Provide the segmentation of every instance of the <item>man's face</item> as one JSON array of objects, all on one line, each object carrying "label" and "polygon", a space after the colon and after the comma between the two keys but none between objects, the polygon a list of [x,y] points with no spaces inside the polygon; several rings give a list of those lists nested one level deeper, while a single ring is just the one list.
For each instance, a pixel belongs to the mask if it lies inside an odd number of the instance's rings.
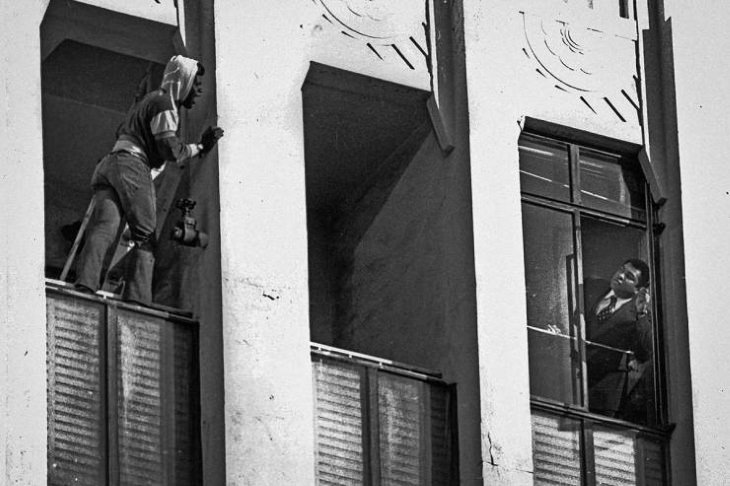
[{"label": "man's face", "polygon": [[627,298],[633,297],[637,293],[639,288],[638,286],[641,276],[641,271],[637,269],[630,263],[624,263],[614,274],[611,279],[610,284],[611,288],[618,297]]},{"label": "man's face", "polygon": [[196,75],[192,86],[190,92],[186,98],[182,101],[181,105],[187,109],[191,109],[195,103],[195,99],[201,95],[202,91],[202,81],[198,75]]}]

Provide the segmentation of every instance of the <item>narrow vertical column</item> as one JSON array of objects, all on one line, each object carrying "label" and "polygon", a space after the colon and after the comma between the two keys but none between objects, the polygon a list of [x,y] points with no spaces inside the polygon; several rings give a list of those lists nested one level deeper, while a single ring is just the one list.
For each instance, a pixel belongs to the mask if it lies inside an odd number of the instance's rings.
[{"label": "narrow vertical column", "polygon": [[[666,228],[657,236],[659,265],[655,267],[656,275],[655,284],[659,285],[660,294],[656,304],[661,304],[660,323],[664,355],[663,360],[665,383],[667,421],[675,425],[669,445],[671,476],[673,484],[694,484],[697,480],[694,458],[695,454],[689,338],[687,306],[687,282],[685,278],[685,259],[683,227],[683,189],[680,178],[679,141],[672,55],[672,22],[666,18],[664,8],[658,8],[659,2],[647,0],[637,3],[642,53],[643,109],[644,110],[646,151],[668,198],[660,209],[656,220]],[[699,130],[695,133],[703,138],[705,131]],[[703,285],[699,292],[706,293]],[[715,179],[714,173],[708,180]]]},{"label": "narrow vertical column", "polygon": [[465,0],[463,11],[469,120],[472,198],[473,209],[475,270],[477,290],[477,328],[481,413],[481,463],[484,484],[516,485],[532,485],[532,456],[524,265],[517,142],[519,135],[518,121],[527,111],[524,88],[516,79],[513,71],[503,67],[520,58],[513,54],[522,41],[517,8],[505,2]]},{"label": "narrow vertical column", "polygon": [[[689,418],[693,420],[696,472],[696,479],[689,475],[692,471],[676,471],[675,463],[691,462],[672,456],[673,482],[675,473],[684,479],[684,484],[722,484],[730,474],[726,453],[730,445],[730,425],[725,412],[730,408],[728,348],[730,344],[730,328],[726,324],[727,279],[730,274],[730,260],[727,255],[730,232],[730,181],[726,153],[730,101],[722,84],[730,75],[730,65],[723,54],[730,48],[726,27],[730,19],[730,7],[713,3],[698,11],[693,11],[677,0],[657,2],[663,7],[655,24],[662,36],[662,87],[666,109],[667,159],[673,165],[678,157],[678,167],[668,166],[673,197],[666,205],[677,209],[676,197],[681,197],[681,213],[668,214],[667,229],[662,238],[683,241],[684,273],[674,277],[686,286],[687,329],[680,320],[670,332],[670,337],[687,338],[691,387],[688,379],[681,389],[675,377],[684,377],[686,361],[668,361],[667,366],[675,394],[670,411],[670,420],[676,416],[685,429]],[[684,404],[676,402],[690,388],[692,392],[692,416],[686,399]],[[668,309],[683,311],[680,303],[666,300]],[[683,438],[689,443],[688,433],[680,429]],[[673,250],[681,255],[682,247],[678,245]],[[682,226],[669,226],[673,222],[681,222]]]},{"label": "narrow vertical column", "polygon": [[248,0],[236,2],[215,2],[216,70],[219,122],[226,132],[219,145],[222,302],[225,396],[226,472],[227,484],[314,484],[314,440],[312,378],[309,344],[305,174],[301,87],[306,71],[307,23],[303,18],[309,3],[296,0],[280,1],[274,9],[270,3]]},{"label": "narrow vertical column", "polygon": [[46,484],[46,326],[44,282],[44,213],[42,155],[40,54],[39,28],[45,2],[1,2],[0,7],[0,88],[0,142],[3,147],[0,163],[0,292],[0,484]]}]

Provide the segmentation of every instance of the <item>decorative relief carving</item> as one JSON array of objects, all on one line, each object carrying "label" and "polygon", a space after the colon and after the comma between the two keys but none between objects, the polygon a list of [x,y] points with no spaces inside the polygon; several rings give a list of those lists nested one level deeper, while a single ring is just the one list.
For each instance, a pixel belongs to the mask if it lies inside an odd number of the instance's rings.
[{"label": "decorative relief carving", "polygon": [[344,36],[363,42],[363,47],[368,49],[381,60],[395,55],[400,63],[406,65],[412,70],[425,66],[428,60],[426,30],[427,21],[424,0],[311,0],[322,9],[323,17],[333,26],[339,29]]},{"label": "decorative relief carving", "polygon": [[554,83],[555,89],[575,94],[585,106],[595,113],[607,105],[621,121],[637,120],[639,105],[636,83],[636,70],[635,43],[631,40],[589,28],[574,26],[564,21],[554,20],[546,20],[537,16],[523,13],[526,46],[523,50],[527,57],[535,63],[536,72]]},{"label": "decorative relief carving", "polygon": [[424,2],[420,0],[316,0],[333,20],[337,21],[348,33],[365,41],[382,45],[387,45],[406,40],[422,32],[425,20],[424,9]]}]

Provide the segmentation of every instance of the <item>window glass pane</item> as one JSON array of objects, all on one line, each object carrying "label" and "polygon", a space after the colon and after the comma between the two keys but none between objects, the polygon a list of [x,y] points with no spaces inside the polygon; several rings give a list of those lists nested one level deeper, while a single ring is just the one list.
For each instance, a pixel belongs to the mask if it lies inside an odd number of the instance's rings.
[{"label": "window glass pane", "polygon": [[575,357],[576,333],[571,317],[576,307],[573,281],[575,258],[573,239],[573,218],[571,214],[524,203],[523,208],[523,221],[529,338],[531,394],[565,403],[580,404],[580,387],[578,378],[579,362]]},{"label": "window glass pane", "polygon": [[529,361],[530,377],[530,390],[532,395],[569,404],[581,404],[579,368],[574,357],[577,349],[576,338],[539,330],[532,328],[528,328]]},{"label": "window glass pane", "polygon": [[630,18],[630,15],[629,4],[628,0],[619,0],[619,16],[622,18]]},{"label": "window glass pane", "polygon": [[570,201],[568,149],[566,144],[537,138],[529,136],[523,136],[520,140],[519,146],[520,156],[520,172],[522,191],[528,193],[566,201]]},{"label": "window glass pane", "polygon": [[528,325],[543,329],[557,328],[561,334],[570,335],[570,313],[573,307],[573,281],[572,277],[575,259],[573,239],[573,214],[529,204],[523,204],[523,222],[527,299]]},{"label": "window glass pane", "polygon": [[581,196],[584,205],[600,210],[623,216],[642,220],[646,220],[644,188],[637,173],[620,164],[620,157],[580,149],[579,164]]},{"label": "window glass pane", "polygon": [[558,485],[562,486],[581,485],[581,427],[579,421],[539,412],[533,412],[532,417],[534,480],[534,485]]},{"label": "window glass pane", "polygon": [[635,433],[627,430],[615,430],[594,426],[593,436],[596,484],[604,486],[629,486],[637,484],[637,472],[636,468],[637,460]]},{"label": "window glass pane", "polygon": [[[649,277],[647,250],[646,230],[583,217],[581,221],[581,235],[583,247],[583,291],[585,306],[586,342],[586,360],[590,411],[643,424],[654,424],[653,334]],[[642,260],[627,263],[628,259]]]}]

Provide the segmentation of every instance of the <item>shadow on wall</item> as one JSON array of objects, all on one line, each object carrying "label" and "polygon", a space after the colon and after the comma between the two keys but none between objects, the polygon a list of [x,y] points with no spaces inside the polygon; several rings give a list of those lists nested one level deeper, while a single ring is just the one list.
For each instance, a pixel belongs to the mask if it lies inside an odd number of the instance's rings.
[{"label": "shadow on wall", "polygon": [[444,267],[447,263],[438,235],[449,220],[444,179],[448,178],[448,167],[434,135],[426,106],[428,93],[313,63],[303,88],[309,255],[310,328],[313,341],[421,366],[439,368],[436,347],[445,333],[447,297]]}]

